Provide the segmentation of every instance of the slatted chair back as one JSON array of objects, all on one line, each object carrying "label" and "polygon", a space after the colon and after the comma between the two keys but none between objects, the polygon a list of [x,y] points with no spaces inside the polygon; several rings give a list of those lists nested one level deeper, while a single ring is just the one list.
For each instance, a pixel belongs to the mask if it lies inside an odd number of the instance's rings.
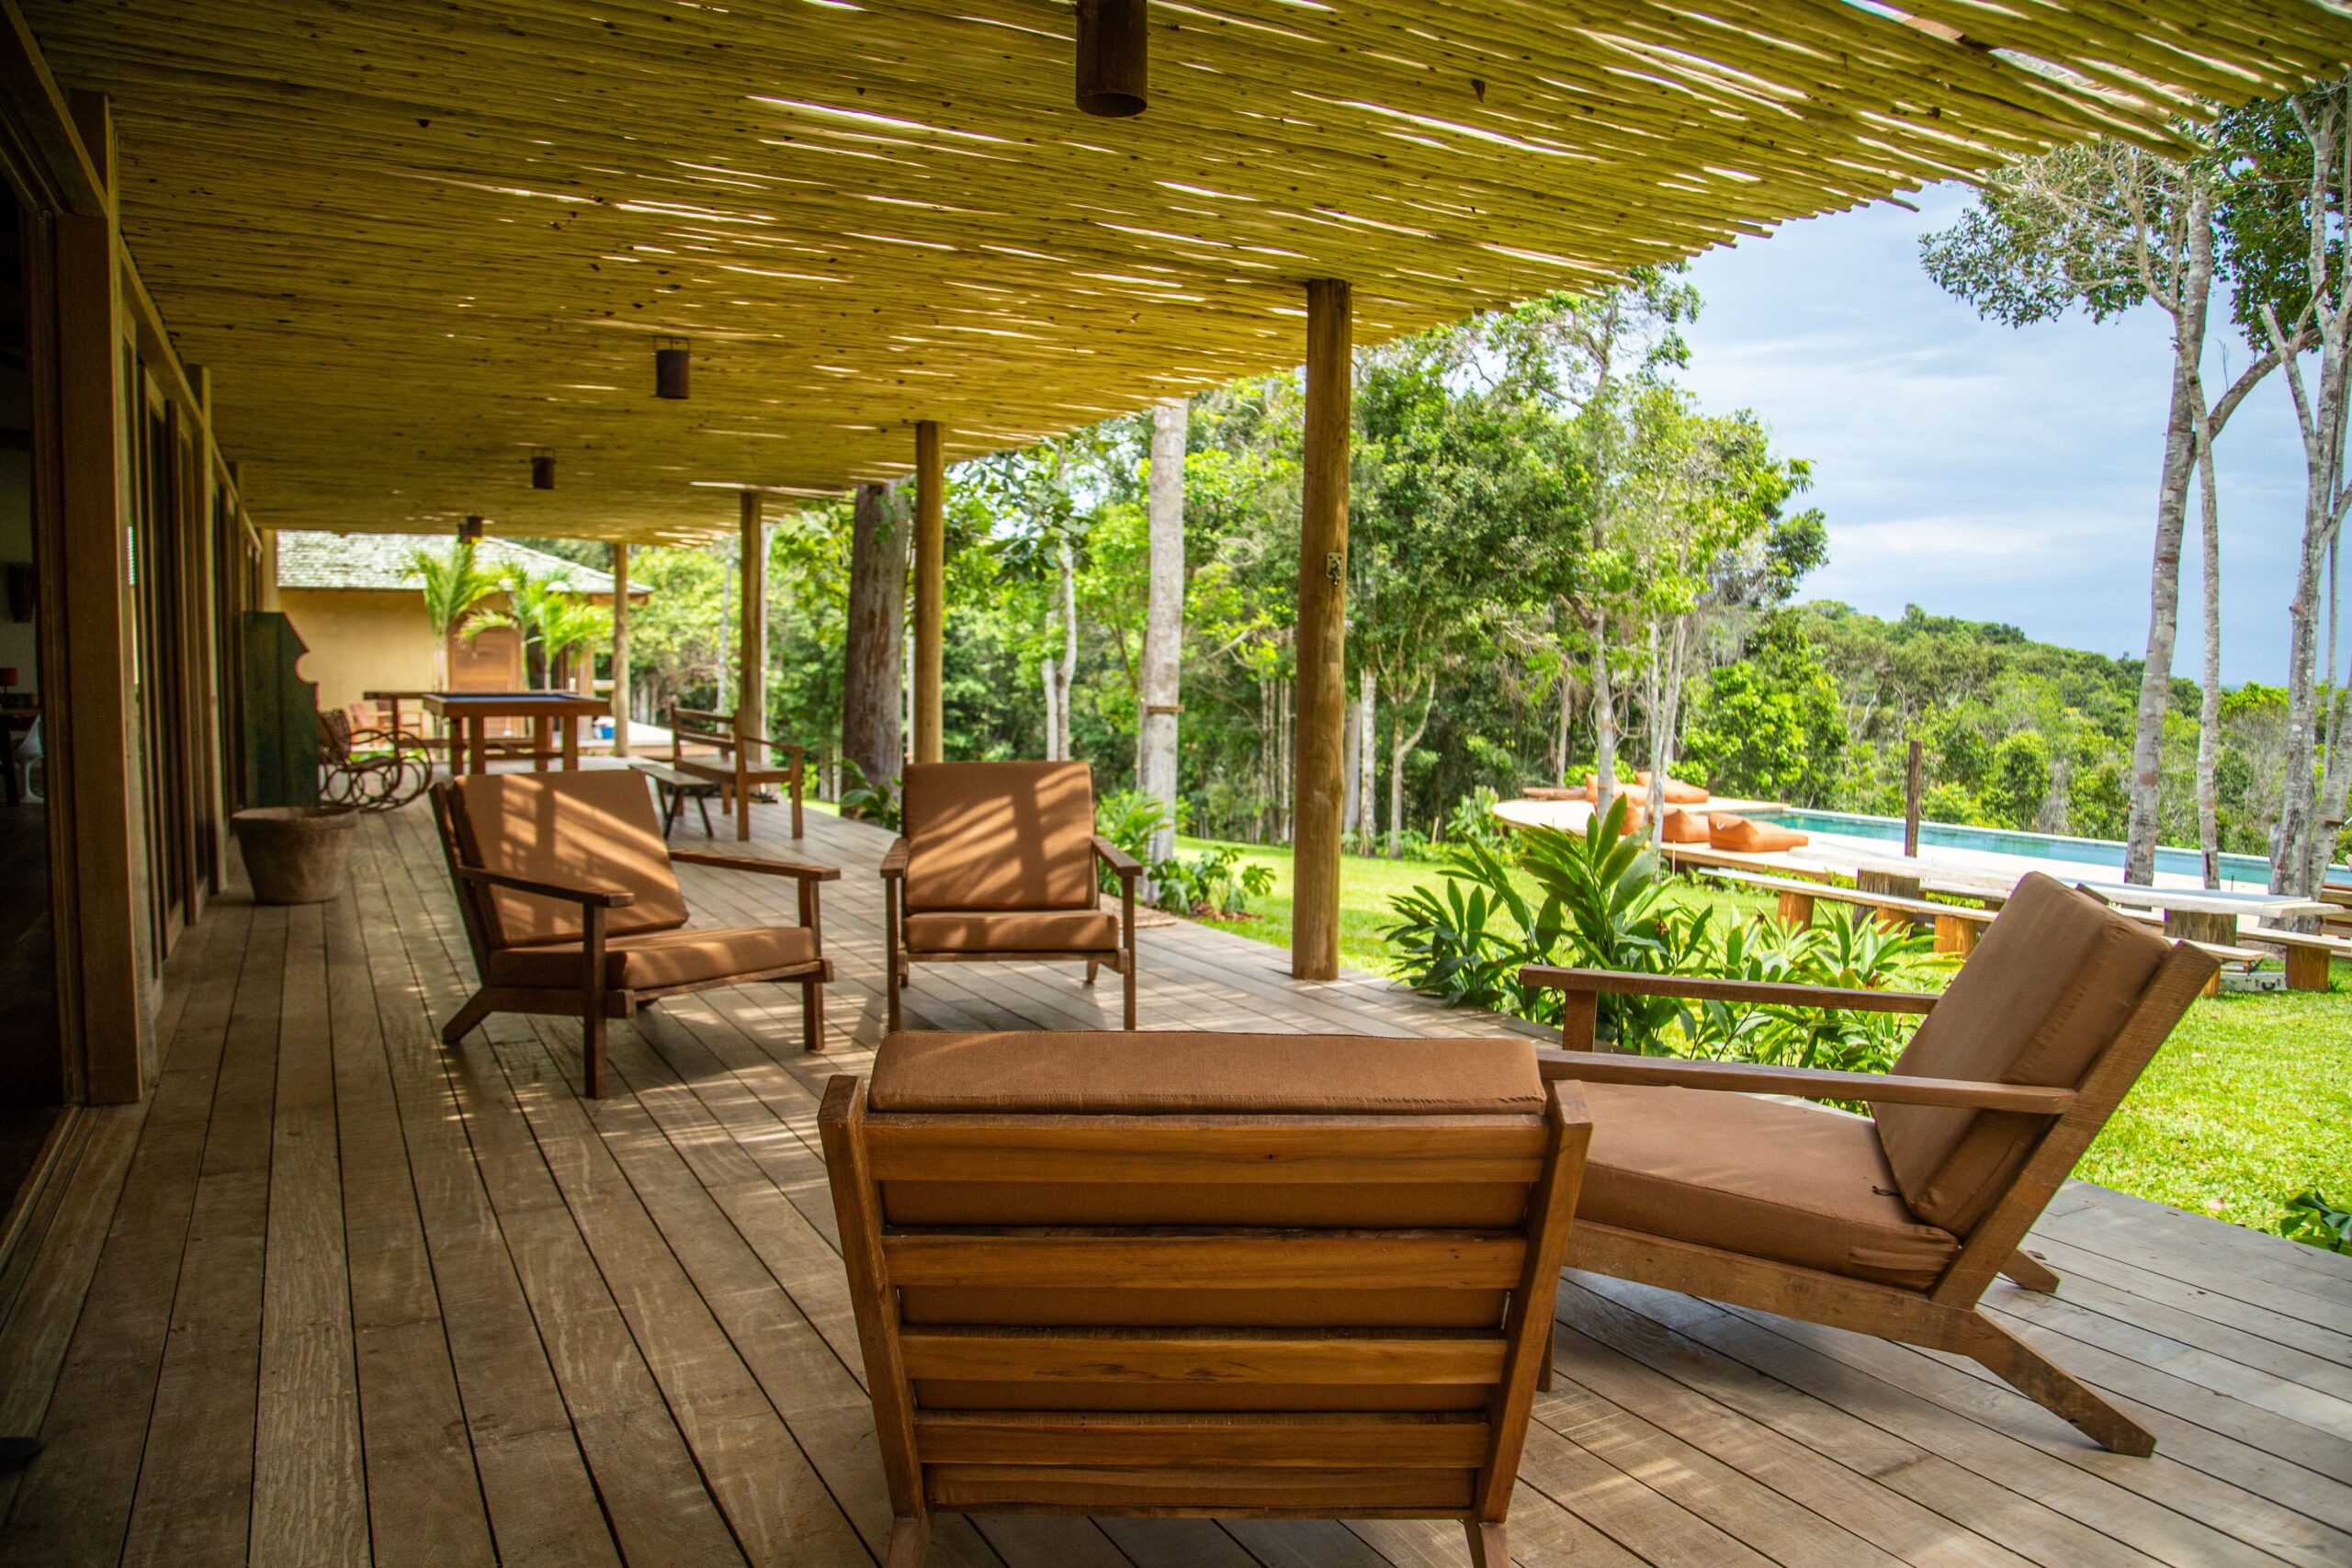
[{"label": "slatted chair back", "polygon": [[1542,1085],[1527,1043],[1157,1034],[892,1036],[877,1057],[875,1084],[836,1077],[823,1103],[822,1134],[895,1510],[905,1522],[933,1509],[1443,1517],[1503,1520],[1541,1364],[1590,1129],[1574,1085]]}]

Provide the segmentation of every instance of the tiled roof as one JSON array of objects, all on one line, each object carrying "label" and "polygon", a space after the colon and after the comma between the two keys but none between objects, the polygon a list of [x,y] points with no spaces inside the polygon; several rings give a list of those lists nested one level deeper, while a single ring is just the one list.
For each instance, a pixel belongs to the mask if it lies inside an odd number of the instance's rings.
[{"label": "tiled roof", "polygon": [[[277,533],[277,581],[281,589],[324,590],[422,591],[419,580],[408,570],[415,552],[445,553],[453,543],[448,536],[282,530]],[[477,560],[493,570],[517,563],[538,574],[562,570],[577,592],[609,595],[614,586],[610,574],[507,540],[487,536],[477,545]],[[650,590],[632,583],[631,599],[644,597]]]}]

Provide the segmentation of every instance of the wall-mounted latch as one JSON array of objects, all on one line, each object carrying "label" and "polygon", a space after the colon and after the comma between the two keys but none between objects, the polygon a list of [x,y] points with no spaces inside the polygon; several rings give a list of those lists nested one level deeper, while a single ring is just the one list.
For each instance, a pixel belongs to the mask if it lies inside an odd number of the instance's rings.
[{"label": "wall-mounted latch", "polygon": [[1343,552],[1333,551],[1327,554],[1325,566],[1327,580],[1330,585],[1337,587],[1342,582],[1344,572]]}]

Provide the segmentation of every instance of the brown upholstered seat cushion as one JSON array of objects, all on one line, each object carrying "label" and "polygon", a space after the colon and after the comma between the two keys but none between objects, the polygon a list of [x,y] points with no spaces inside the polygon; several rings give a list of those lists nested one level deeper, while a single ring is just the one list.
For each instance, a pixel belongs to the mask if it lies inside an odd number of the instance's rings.
[{"label": "brown upholstered seat cushion", "polygon": [[1119,916],[1107,909],[1014,911],[931,911],[910,914],[905,922],[905,939],[910,953],[1112,953],[1120,946]]},{"label": "brown upholstered seat cushion", "polygon": [[1726,1092],[1587,1083],[1583,1087],[1594,1130],[1578,1208],[1579,1220],[1883,1283],[1920,1289],[1931,1284],[1958,1250],[1950,1232],[1917,1222],[1900,1198],[1871,1121],[1806,1105]]},{"label": "brown upholstered seat cushion", "polygon": [[1709,828],[1704,815],[1679,808],[1669,808],[1666,814],[1662,830],[1663,840],[1670,843],[1691,844],[1707,844],[1710,840]]},{"label": "brown upholstered seat cushion", "polygon": [[875,1058],[869,1100],[876,1112],[944,1112],[1159,1114],[1541,1114],[1545,1102],[1531,1041],[1507,1036],[1442,1039],[1168,1032],[900,1032],[885,1038]]},{"label": "brown upholstered seat cushion", "polygon": [[[608,911],[606,930],[613,934],[662,931],[684,926],[689,914],[670,863],[646,777],[632,770],[463,776],[452,784],[452,811],[463,861],[482,869],[540,881],[617,886],[636,895],[632,905]],[[580,938],[583,930],[580,906],[541,897],[492,888],[481,901],[485,940],[492,949]]]},{"label": "brown upholstered seat cushion", "polygon": [[903,822],[909,851],[905,887],[908,910],[1092,909],[1099,903],[1092,852],[1095,818],[1091,767],[1083,762],[910,763],[904,772]]},{"label": "brown upholstered seat cushion", "polygon": [[[2161,935],[2041,873],[2024,877],[1893,1069],[1897,1074],[2073,1088],[2120,1030],[2165,959],[2169,944]],[[1963,1235],[1979,1222],[2011,1181],[2046,1121],[2019,1114],[1888,1104],[1876,1111],[1880,1136],[1902,1191],[1918,1216]]]},{"label": "brown upholstered seat cushion", "polygon": [[1810,838],[1804,833],[1766,823],[1758,823],[1735,814],[1721,813],[1710,815],[1708,842],[1713,848],[1737,852],[1764,853],[1788,850],[1807,845]]},{"label": "brown upholstered seat cushion", "polygon": [[[625,936],[609,942],[605,956],[607,985],[615,988],[643,989],[719,983],[735,976],[811,964],[818,960],[816,934],[806,927],[673,930]],[[580,942],[571,942],[492,951],[484,982],[496,986],[572,988],[584,984],[584,949]]]},{"label": "brown upholstered seat cushion", "polygon": [[[1663,799],[1669,805],[1694,805],[1706,803],[1711,797],[1708,789],[1669,777],[1664,782]],[[1639,771],[1635,775],[1638,787],[1646,794],[1652,780],[1652,774],[1646,771]]]}]

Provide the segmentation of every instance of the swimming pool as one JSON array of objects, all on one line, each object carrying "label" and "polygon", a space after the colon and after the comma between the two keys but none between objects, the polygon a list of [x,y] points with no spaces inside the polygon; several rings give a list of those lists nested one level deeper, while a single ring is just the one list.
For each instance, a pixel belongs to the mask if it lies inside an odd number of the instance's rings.
[{"label": "swimming pool", "polygon": [[[1921,844],[2008,855],[2038,862],[2058,860],[2120,868],[2126,864],[2123,842],[1922,821],[1919,831]],[[1900,819],[1809,808],[1778,807],[1752,814],[1799,830],[1902,842],[1905,825]],[[2220,858],[2224,881],[2268,886],[2272,868],[2265,857],[2224,852]],[[2161,846],[2157,852],[2157,871],[2194,877],[2202,876],[2202,863],[2199,852]],[[2352,880],[2343,868],[2330,868],[2329,882],[2341,886]]]}]

